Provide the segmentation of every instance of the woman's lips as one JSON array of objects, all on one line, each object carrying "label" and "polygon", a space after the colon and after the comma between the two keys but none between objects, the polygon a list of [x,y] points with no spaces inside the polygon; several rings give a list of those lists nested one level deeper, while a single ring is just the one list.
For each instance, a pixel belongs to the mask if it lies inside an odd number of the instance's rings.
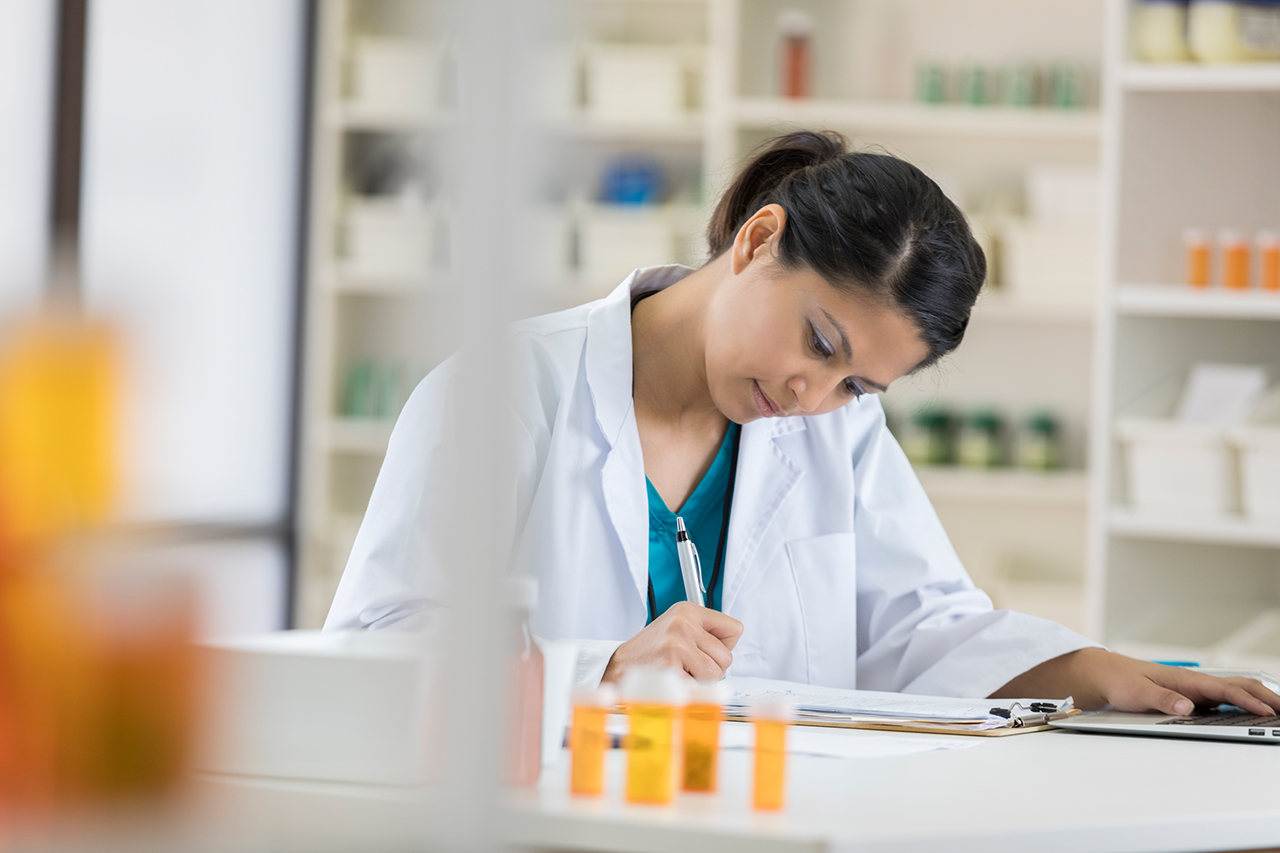
[{"label": "woman's lips", "polygon": [[753,380],[753,397],[758,410],[763,417],[768,418],[779,416],[781,414],[761,389],[757,381]]}]

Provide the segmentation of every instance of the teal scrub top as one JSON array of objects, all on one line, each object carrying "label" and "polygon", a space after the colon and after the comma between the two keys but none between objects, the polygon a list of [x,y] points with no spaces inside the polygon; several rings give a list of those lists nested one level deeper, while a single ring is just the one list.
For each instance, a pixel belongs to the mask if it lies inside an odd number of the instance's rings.
[{"label": "teal scrub top", "polygon": [[[732,449],[739,425],[731,422],[718,452],[707,472],[678,512],[671,512],[646,476],[649,513],[649,573],[656,610],[651,610],[648,622],[652,621],[677,602],[686,600],[676,544],[676,517],[681,516],[700,557],[703,583],[711,585],[718,545],[725,514],[725,501],[732,470]],[[706,594],[707,606],[720,608],[724,572],[722,568],[713,588],[709,586]]]}]

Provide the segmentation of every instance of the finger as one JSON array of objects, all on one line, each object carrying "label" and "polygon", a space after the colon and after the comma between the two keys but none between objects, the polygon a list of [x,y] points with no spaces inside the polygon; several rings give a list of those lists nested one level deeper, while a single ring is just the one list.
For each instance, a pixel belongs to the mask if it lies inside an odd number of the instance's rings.
[{"label": "finger", "polygon": [[1255,714],[1270,716],[1275,712],[1265,700],[1256,695],[1252,687],[1259,691],[1270,693],[1261,684],[1251,679],[1225,678],[1203,675],[1198,675],[1194,680],[1178,686],[1199,705],[1215,705],[1221,703],[1229,703]]},{"label": "finger", "polygon": [[1149,711],[1158,711],[1169,715],[1184,716],[1194,711],[1195,703],[1184,695],[1147,679],[1142,679],[1135,687],[1133,694],[1116,704],[1117,710],[1144,712]]},{"label": "finger", "polygon": [[682,657],[682,662],[684,670],[695,679],[702,682],[716,682],[722,679],[724,675],[723,669],[708,655],[697,648],[689,648]]},{"label": "finger", "polygon": [[1251,713],[1266,716],[1271,716],[1275,713],[1272,708],[1261,699],[1255,696],[1242,685],[1234,684],[1227,684],[1224,689],[1222,701],[1232,704]]},{"label": "finger", "polygon": [[696,640],[696,647],[715,661],[722,671],[728,670],[733,658],[732,653],[720,639],[704,630]]},{"label": "finger", "polygon": [[1266,687],[1259,681],[1255,679],[1244,679],[1241,686],[1252,695],[1267,705],[1271,710],[1272,715],[1280,714],[1280,696]]},{"label": "finger", "polygon": [[718,611],[702,608],[699,614],[701,627],[707,632],[721,640],[728,649],[732,650],[743,632],[744,628],[743,624],[738,620]]}]

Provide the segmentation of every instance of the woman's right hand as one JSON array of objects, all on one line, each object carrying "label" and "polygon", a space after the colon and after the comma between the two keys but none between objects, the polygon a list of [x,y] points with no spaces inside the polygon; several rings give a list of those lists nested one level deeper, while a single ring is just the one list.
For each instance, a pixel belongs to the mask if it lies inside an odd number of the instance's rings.
[{"label": "woman's right hand", "polygon": [[601,680],[605,682],[618,682],[629,667],[637,666],[680,668],[698,681],[713,682],[721,680],[732,661],[732,651],[743,631],[742,623],[728,615],[687,602],[678,602],[615,651]]}]

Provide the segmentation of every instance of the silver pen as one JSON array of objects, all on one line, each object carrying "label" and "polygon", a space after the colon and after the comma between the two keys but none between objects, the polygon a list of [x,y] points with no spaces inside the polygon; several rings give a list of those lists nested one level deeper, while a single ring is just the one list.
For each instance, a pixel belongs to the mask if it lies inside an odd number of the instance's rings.
[{"label": "silver pen", "polygon": [[701,606],[705,606],[705,587],[702,581],[700,562],[697,550],[689,535],[681,517],[677,517],[677,551],[687,600]]}]

